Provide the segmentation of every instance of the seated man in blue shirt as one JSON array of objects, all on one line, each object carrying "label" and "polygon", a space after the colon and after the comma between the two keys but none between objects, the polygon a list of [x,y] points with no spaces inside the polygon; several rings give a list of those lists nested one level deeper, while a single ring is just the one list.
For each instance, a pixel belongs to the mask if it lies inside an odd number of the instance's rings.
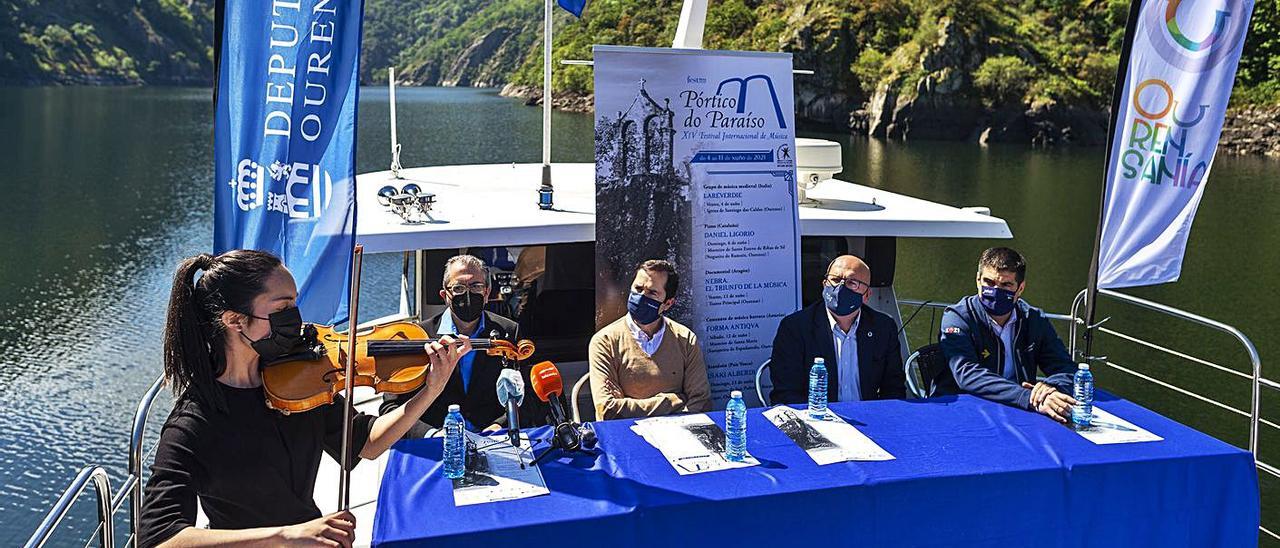
[{"label": "seated man in blue shirt", "polygon": [[[1048,319],[1040,309],[1031,306],[1020,297],[1025,289],[1026,261],[1017,251],[1004,247],[986,249],[980,257],[976,281],[978,292],[947,308],[943,315],[940,345],[960,390],[989,400],[1044,414],[1060,422],[1067,423],[1075,400],[1068,395],[1072,389],[1075,365]],[[1037,381],[1037,366],[1048,376],[1044,381]]]},{"label": "seated man in blue shirt", "polygon": [[792,404],[808,402],[809,373],[815,358],[823,357],[828,373],[828,402],[905,398],[905,376],[898,337],[898,326],[892,318],[862,303],[870,291],[870,268],[860,259],[850,254],[832,260],[823,279],[823,299],[781,319],[774,341],[769,369],[773,387],[769,397],[773,404]]}]

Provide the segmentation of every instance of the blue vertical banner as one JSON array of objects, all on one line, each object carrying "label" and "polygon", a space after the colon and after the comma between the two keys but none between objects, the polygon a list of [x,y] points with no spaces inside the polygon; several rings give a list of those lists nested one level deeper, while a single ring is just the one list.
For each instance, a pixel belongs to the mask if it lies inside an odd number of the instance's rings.
[{"label": "blue vertical banner", "polygon": [[306,321],[329,324],[346,321],[355,223],[355,137],[358,97],[358,76],[363,0],[226,0],[218,79],[215,132],[215,253],[240,248],[258,249],[280,255],[297,280],[301,313]]},{"label": "blue vertical banner", "polygon": [[1119,288],[1177,281],[1179,277],[1191,226],[1210,172],[1254,4],[1253,0],[1144,0],[1137,14],[1130,57],[1122,61],[1126,69],[1112,135],[1099,248],[1098,287]]}]

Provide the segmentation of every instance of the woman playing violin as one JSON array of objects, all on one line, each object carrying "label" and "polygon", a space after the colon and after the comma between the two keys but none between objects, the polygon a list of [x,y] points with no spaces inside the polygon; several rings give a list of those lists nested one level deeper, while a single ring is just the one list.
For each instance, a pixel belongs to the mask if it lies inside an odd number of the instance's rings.
[{"label": "woman playing violin", "polygon": [[[343,402],[340,395],[333,404],[286,415],[267,408],[260,366],[293,350],[298,345],[302,324],[294,279],[276,256],[259,251],[237,250],[214,256],[204,254],[182,261],[175,276],[164,334],[164,373],[178,398],[164,426],[145,493],[138,546],[350,546],[354,538],[355,519],[348,511],[322,516],[312,497],[322,450],[339,459],[343,425]],[[382,454],[418,420],[444,388],[460,357],[472,349],[465,336],[459,342],[446,337],[425,349],[431,363],[424,388],[404,405],[379,417],[355,414],[349,455],[372,459]],[[197,498],[209,519],[210,530],[195,528]]]}]

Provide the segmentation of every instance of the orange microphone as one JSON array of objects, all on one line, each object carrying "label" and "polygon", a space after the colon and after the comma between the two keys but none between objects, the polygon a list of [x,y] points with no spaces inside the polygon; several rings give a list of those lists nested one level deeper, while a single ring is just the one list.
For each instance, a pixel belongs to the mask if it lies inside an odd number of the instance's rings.
[{"label": "orange microphone", "polygon": [[560,402],[560,396],[563,392],[563,381],[560,373],[553,363],[549,361],[544,361],[532,366],[530,373],[530,383],[535,393],[540,400],[550,404],[554,426],[567,422],[566,416]]},{"label": "orange microphone", "polygon": [[563,380],[556,366],[547,360],[532,366],[530,373],[530,382],[537,397],[542,401],[548,403],[551,409],[553,434],[550,448],[533,461],[535,465],[552,453],[551,448],[569,452],[594,449],[598,441],[594,431],[571,422],[567,419],[560,400],[563,392]]}]

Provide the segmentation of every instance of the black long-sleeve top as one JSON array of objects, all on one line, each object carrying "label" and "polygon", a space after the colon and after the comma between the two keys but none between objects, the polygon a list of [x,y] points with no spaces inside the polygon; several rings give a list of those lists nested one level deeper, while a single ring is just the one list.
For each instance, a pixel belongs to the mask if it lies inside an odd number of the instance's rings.
[{"label": "black long-sleeve top", "polygon": [[[225,398],[228,411],[222,412],[190,395],[180,396],[163,427],[151,474],[145,489],[137,546],[148,548],[164,542],[183,529],[195,525],[197,496],[212,529],[240,529],[298,524],[322,516],[312,497],[322,449],[336,459],[340,456],[344,405],[340,395],[333,404],[288,416],[267,407],[263,388],[235,388],[216,382]],[[375,417],[359,413],[354,416],[349,465],[354,466],[367,440]]]}]

